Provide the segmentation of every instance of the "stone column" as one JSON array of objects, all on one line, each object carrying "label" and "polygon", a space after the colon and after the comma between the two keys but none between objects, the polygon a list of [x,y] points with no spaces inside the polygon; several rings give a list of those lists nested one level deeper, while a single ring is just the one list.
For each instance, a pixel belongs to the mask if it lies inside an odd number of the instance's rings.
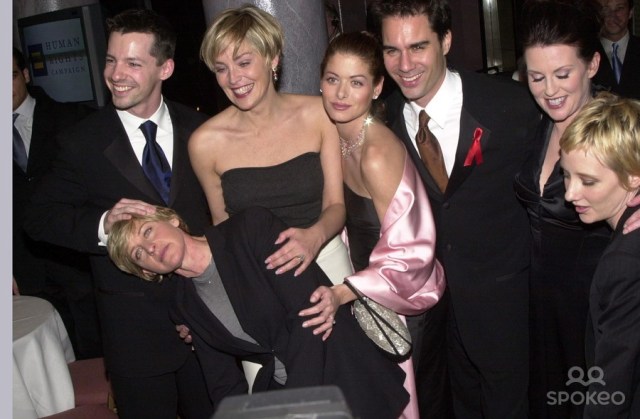
[{"label": "stone column", "polygon": [[320,64],[327,46],[327,32],[323,0],[203,0],[203,4],[207,26],[211,23],[215,16],[225,9],[239,7],[247,3],[253,4],[273,15],[282,25],[284,32],[284,50],[281,62],[280,91],[292,93],[319,95]]}]

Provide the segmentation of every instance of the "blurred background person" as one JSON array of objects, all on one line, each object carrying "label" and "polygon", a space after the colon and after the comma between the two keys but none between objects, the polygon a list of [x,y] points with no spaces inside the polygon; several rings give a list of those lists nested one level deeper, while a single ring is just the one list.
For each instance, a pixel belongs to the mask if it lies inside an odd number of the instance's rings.
[{"label": "blurred background person", "polygon": [[102,355],[100,332],[88,257],[70,249],[36,241],[28,237],[23,228],[26,208],[32,195],[43,176],[50,168],[57,149],[56,136],[63,130],[69,127],[88,114],[91,110],[80,105],[59,103],[50,98],[42,88],[30,85],[31,78],[23,53],[13,47],[13,92],[12,97],[13,119],[13,265],[13,276],[20,294],[41,297],[52,303],[61,316],[69,335],[77,359],[98,357]]},{"label": "blurred background person", "polygon": [[206,33],[201,48],[201,57],[216,77],[218,83],[232,104],[200,127],[191,137],[189,147],[191,162],[205,192],[215,225],[249,206],[261,206],[269,209],[290,227],[279,236],[278,243],[285,243],[280,249],[266,259],[267,266],[280,274],[292,269],[299,275],[315,259],[332,281],[337,284],[352,272],[345,245],[337,235],[344,226],[345,216],[339,148],[336,130],[324,111],[319,97],[279,93],[276,88],[283,42],[282,29],[274,17],[255,6],[247,5],[234,9],[229,9],[217,16]]},{"label": "blurred background person", "polygon": [[588,224],[604,221],[614,233],[596,268],[590,290],[586,350],[590,394],[607,394],[611,402],[585,403],[584,418],[593,419],[616,418],[640,418],[640,334],[640,231],[623,234],[623,224],[636,210],[628,206],[640,189],[640,102],[602,92],[597,98],[585,106],[564,133],[560,141],[562,154],[561,162],[566,190],[565,199],[573,205],[581,221]]},{"label": "blurred background person", "polygon": [[632,35],[629,30],[631,20],[634,14],[634,0],[598,0],[601,7],[600,11],[602,22],[600,37],[601,45],[599,49],[601,57],[601,63],[598,72],[594,78],[595,83],[601,85],[622,96],[640,99],[640,37]]}]

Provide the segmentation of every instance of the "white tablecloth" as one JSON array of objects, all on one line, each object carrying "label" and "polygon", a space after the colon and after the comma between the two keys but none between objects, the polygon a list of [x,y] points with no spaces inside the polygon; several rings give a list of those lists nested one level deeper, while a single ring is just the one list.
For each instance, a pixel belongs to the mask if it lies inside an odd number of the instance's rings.
[{"label": "white tablecloth", "polygon": [[24,296],[13,296],[13,419],[32,419],[53,414],[73,408],[75,403],[72,383],[67,363],[76,359],[65,327],[58,313],[50,303],[40,298]]}]

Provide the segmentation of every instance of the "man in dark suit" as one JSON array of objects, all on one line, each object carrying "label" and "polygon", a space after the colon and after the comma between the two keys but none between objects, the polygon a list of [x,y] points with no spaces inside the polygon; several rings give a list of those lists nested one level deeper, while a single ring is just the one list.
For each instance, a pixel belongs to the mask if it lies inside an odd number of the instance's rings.
[{"label": "man in dark suit", "polygon": [[[598,71],[593,79],[594,83],[609,89],[613,92],[622,96],[640,99],[640,38],[629,33],[629,25],[634,13],[633,0],[599,0],[603,24],[601,30],[601,48],[599,52],[602,57]],[[605,56],[609,60],[604,60]]]},{"label": "man in dark suit", "polygon": [[55,137],[60,131],[70,126],[89,113],[89,109],[73,104],[65,104],[54,101],[38,86],[29,86],[30,76],[24,57],[20,51],[13,47],[13,91],[12,100],[13,110],[14,140],[12,188],[13,192],[13,275],[20,294],[42,297],[51,302],[60,314],[68,331],[76,357],[80,359],[103,356],[91,275],[87,256],[62,247],[36,242],[28,237],[23,228],[25,209],[36,186],[50,167],[56,148]]},{"label": "man in dark suit", "polygon": [[[422,417],[451,417],[441,401],[437,412],[431,412],[426,398],[443,392],[441,383],[433,380],[437,377],[420,370],[443,354],[433,354],[434,348],[443,352],[443,323],[446,323],[448,369],[455,417],[464,419],[483,418],[527,418],[528,354],[528,304],[529,228],[527,215],[516,199],[513,189],[513,179],[530,150],[539,114],[525,89],[510,80],[500,81],[487,76],[447,70],[446,57],[451,45],[451,13],[447,0],[390,0],[376,3],[372,11],[379,22],[386,70],[402,91],[391,93],[386,104],[388,123],[405,144],[426,186],[435,220],[437,236],[436,252],[444,267],[450,298],[448,316],[434,315],[428,321],[423,346],[430,355],[422,354],[416,377]],[[437,145],[424,148],[434,136]]]},{"label": "man in dark suit", "polygon": [[178,413],[182,418],[209,418],[213,410],[206,391],[199,363],[190,347],[181,341],[168,314],[175,297],[175,281],[151,283],[122,273],[109,261],[105,246],[111,226],[115,221],[129,218],[131,213],[142,213],[155,210],[152,204],[169,205],[184,217],[196,232],[200,232],[209,221],[205,197],[191,168],[187,151],[187,142],[191,133],[206,117],[181,105],[162,99],[162,83],[173,74],[176,36],[167,21],[150,10],[129,10],[107,20],[109,36],[104,79],[112,95],[112,104],[88,117],[60,137],[61,148],[51,170],[33,196],[25,227],[32,237],[90,254],[91,265],[97,288],[97,303],[103,334],[105,360],[120,418],[174,419]]}]

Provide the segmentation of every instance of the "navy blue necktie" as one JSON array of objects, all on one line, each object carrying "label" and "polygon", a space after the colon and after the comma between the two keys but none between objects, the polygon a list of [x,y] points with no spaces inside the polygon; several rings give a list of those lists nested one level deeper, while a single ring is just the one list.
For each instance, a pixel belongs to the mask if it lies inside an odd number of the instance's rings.
[{"label": "navy blue necktie", "polygon": [[146,144],[143,151],[142,162],[142,168],[147,177],[151,182],[162,197],[165,203],[168,204],[169,198],[171,179],[171,168],[163,151],[156,140],[156,136],[157,126],[154,122],[149,120],[141,124],[140,128],[144,135],[146,140]]},{"label": "navy blue necktie", "polygon": [[617,43],[613,43],[612,46],[612,67],[616,80],[617,83],[621,82],[620,81],[621,74],[622,68],[622,63],[618,55],[618,50],[619,46]]},{"label": "navy blue necktie", "polygon": [[15,125],[15,121],[19,115],[18,113],[13,113],[13,159],[26,174],[28,159],[25,146],[22,138],[20,134]]}]

